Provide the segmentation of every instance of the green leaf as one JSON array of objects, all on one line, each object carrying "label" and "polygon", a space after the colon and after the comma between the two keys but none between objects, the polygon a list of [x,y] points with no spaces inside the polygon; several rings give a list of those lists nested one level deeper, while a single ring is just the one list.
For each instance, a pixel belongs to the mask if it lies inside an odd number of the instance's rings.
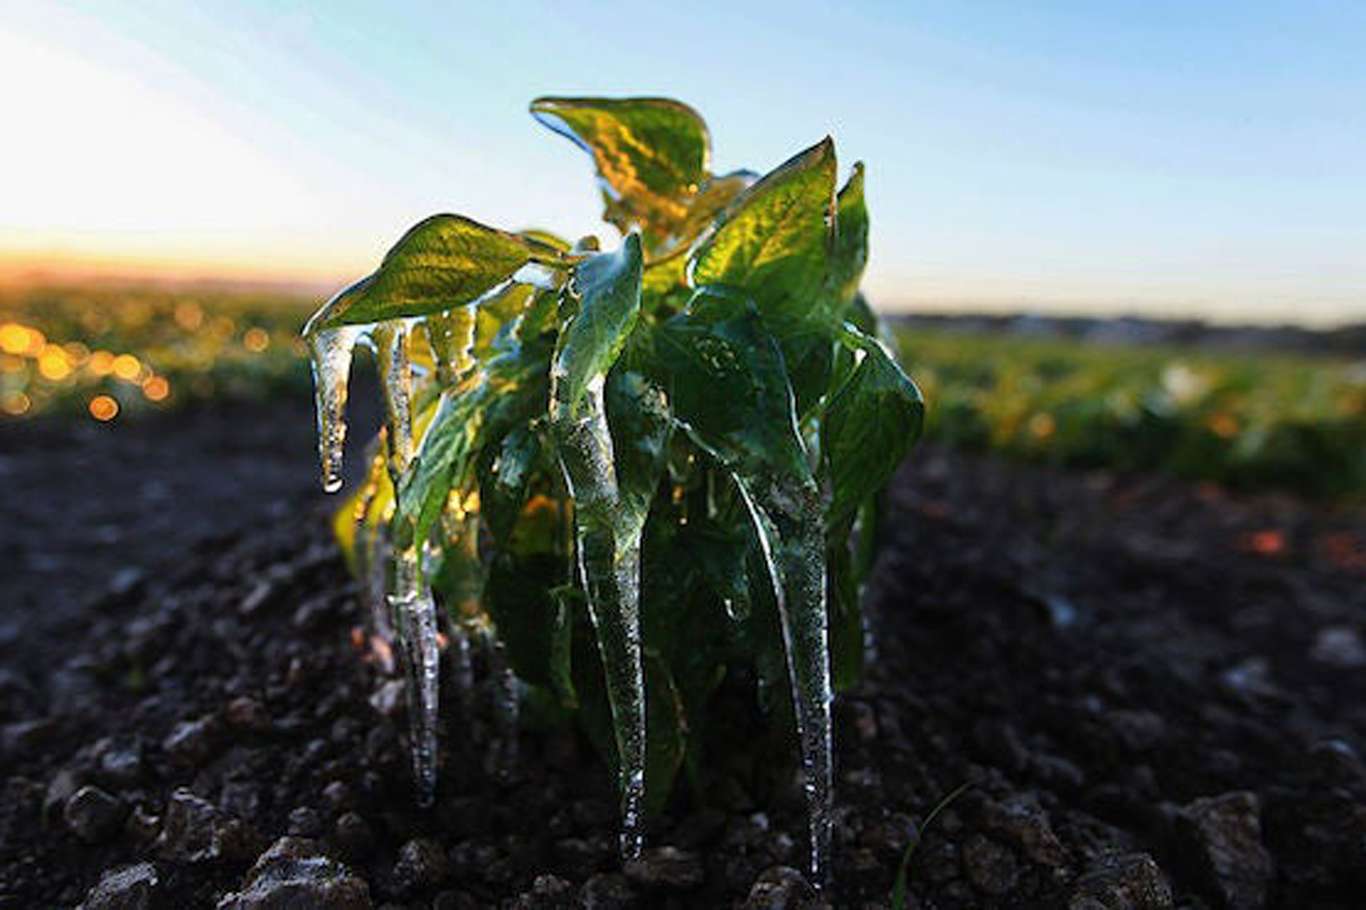
[{"label": "green leaf", "polygon": [[645,267],[642,278],[642,310],[652,313],[666,304],[681,308],[692,294],[692,289],[687,285],[686,270],[687,260],[686,251],[680,251],[662,259],[656,259]]},{"label": "green leaf", "polygon": [[755,300],[766,321],[781,337],[811,321],[828,322],[830,314],[823,304],[834,207],[836,164],[833,142],[828,138],[795,156],[742,193],[719,220],[716,230],[693,251],[690,271],[693,287],[719,284],[742,288]]},{"label": "green leaf", "polygon": [[396,540],[398,547],[406,546],[410,540],[423,540],[443,509],[449,490],[458,480],[474,451],[484,418],[482,405],[487,394],[485,388],[473,379],[455,389],[448,389],[441,395],[431,422],[415,456],[403,476],[398,488],[398,507],[394,523],[395,529],[406,529],[411,538]]},{"label": "green leaf", "polygon": [[654,235],[667,236],[686,220],[691,199],[707,176],[711,142],[704,122],[695,110],[675,100],[660,98],[542,98],[532,101],[531,112],[538,121],[574,142],[592,155],[608,206],[604,218],[626,232],[639,225]]},{"label": "green leaf", "polygon": [[518,426],[506,435],[497,446],[490,446],[487,470],[481,472],[480,489],[481,509],[494,542],[501,546],[506,544],[520,515],[532,475],[538,465],[541,453],[539,436],[524,426]]},{"label": "green leaf", "polygon": [[513,329],[522,313],[526,310],[537,289],[528,285],[514,284],[490,296],[478,306],[475,315],[475,330],[472,349],[473,356],[481,360],[487,360],[497,348],[500,339],[505,338]]},{"label": "green leaf", "polygon": [[613,444],[613,453],[619,492],[626,510],[643,523],[665,467],[673,425],[673,421],[664,391],[640,372],[616,369],[609,375],[606,391],[606,411]]},{"label": "green leaf", "polygon": [[861,503],[880,490],[919,437],[924,420],[924,403],[920,392],[880,343],[849,326],[845,337],[863,356],[844,385],[835,393],[826,410],[821,427],[822,451],[829,467],[832,497],[827,518],[828,525],[839,525],[853,515]]},{"label": "green leaf", "polygon": [[338,294],[310,320],[309,330],[348,324],[371,324],[390,319],[425,315],[473,301],[509,279],[530,261],[563,268],[573,261],[558,249],[533,239],[491,228],[462,216],[443,214],[429,217],[411,228],[391,249],[376,272]]},{"label": "green leaf", "polygon": [[498,444],[511,429],[545,412],[548,397],[547,380],[549,348],[539,337],[520,344],[509,337],[506,346],[457,385],[443,390],[434,415],[399,486],[398,509],[395,526],[408,529],[416,540],[422,540],[440,513],[450,488],[461,481],[481,447],[489,443]]},{"label": "green leaf", "polygon": [[552,397],[555,409],[571,419],[577,417],[590,382],[603,379],[620,353],[639,315],[643,259],[638,235],[628,235],[618,252],[594,256],[578,265],[570,282],[568,297],[578,296],[578,312],[570,315],[562,326],[552,368]]}]

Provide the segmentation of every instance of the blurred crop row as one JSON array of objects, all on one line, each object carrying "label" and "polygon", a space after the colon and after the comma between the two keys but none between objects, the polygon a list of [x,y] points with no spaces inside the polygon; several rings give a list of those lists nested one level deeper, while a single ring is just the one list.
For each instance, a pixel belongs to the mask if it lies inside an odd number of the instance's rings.
[{"label": "blurred crop row", "polygon": [[927,436],[961,448],[992,449],[1063,466],[1155,470],[1237,486],[1278,487],[1315,495],[1366,494],[1366,361],[1139,346],[1088,344],[1077,341],[966,334],[942,330],[903,330],[900,336],[902,358],[928,398]]},{"label": "blurred crop row", "polygon": [[278,295],[227,293],[188,294],[171,292],[84,288],[68,290],[21,290],[0,292],[0,419],[26,418],[48,413],[83,413],[101,422],[203,399],[261,394],[283,386],[308,387],[298,330],[312,303]]},{"label": "blurred crop row", "polygon": [[[1238,486],[1278,487],[1316,495],[1366,494],[1366,361],[1101,344],[933,329],[901,330],[901,356],[928,398],[927,436],[963,449],[991,449],[1064,466],[1156,470]],[[315,301],[279,295],[85,289],[0,292],[0,421],[64,412],[106,422],[204,399],[261,395],[284,389],[306,395],[309,385],[298,330]]]}]

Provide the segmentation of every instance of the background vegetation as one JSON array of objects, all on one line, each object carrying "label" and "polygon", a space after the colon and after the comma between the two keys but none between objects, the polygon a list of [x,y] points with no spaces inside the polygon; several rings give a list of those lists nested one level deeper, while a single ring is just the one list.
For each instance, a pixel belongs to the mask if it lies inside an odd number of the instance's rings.
[{"label": "background vegetation", "polygon": [[[926,438],[976,450],[996,449],[1019,457],[1070,466],[1167,471],[1191,479],[1320,495],[1366,495],[1366,362],[1340,357],[1314,357],[963,333],[937,328],[898,331],[903,360],[927,396]],[[298,330],[316,302],[278,293],[188,292],[81,287],[0,291],[0,422],[54,413],[91,414],[91,403],[102,394],[117,402],[116,420],[223,396],[247,397],[286,389],[306,395],[310,386]]]}]

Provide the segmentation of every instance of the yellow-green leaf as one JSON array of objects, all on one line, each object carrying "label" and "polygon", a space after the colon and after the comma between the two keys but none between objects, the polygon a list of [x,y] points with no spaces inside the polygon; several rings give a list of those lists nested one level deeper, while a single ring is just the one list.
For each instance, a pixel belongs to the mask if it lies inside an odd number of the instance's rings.
[{"label": "yellow-green leaf", "polygon": [[691,278],[694,288],[716,283],[742,288],[755,299],[764,318],[782,336],[820,312],[820,300],[824,295],[833,216],[836,161],[833,143],[828,137],[777,168],[740,195],[719,221],[713,234],[704,240],[692,254]]},{"label": "yellow-green leaf", "polygon": [[560,251],[538,240],[489,227],[462,216],[442,214],[427,218],[410,229],[387,254],[378,271],[335,296],[311,321],[312,326],[323,328],[346,324],[370,324],[388,319],[426,315],[472,301],[510,279],[523,266],[530,262],[552,265],[569,265],[571,260]]},{"label": "yellow-green leaf", "polygon": [[607,203],[605,218],[625,232],[638,225],[657,237],[670,235],[687,217],[690,200],[709,173],[710,139],[705,123],[695,110],[680,102],[663,98],[544,98],[533,101],[530,111],[538,121],[576,143],[593,157]]}]

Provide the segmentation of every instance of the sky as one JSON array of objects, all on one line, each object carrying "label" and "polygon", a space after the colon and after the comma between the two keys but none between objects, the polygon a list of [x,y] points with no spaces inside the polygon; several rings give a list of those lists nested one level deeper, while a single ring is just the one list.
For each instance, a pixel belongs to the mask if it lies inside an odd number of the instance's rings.
[{"label": "sky", "polygon": [[767,170],[829,133],[844,168],[865,160],[873,234],[865,290],[884,309],[1137,313],[1327,323],[1366,318],[1366,7],[1358,0],[1147,2],[712,2],[606,4],[590,2],[352,3],[0,0],[0,275],[47,264],[210,277],[295,279],[323,287],[368,273],[408,225],[444,210],[510,229],[533,226],[609,238],[587,156],[531,120],[526,104],[537,95],[667,95],[689,102],[710,122],[715,170]]}]

